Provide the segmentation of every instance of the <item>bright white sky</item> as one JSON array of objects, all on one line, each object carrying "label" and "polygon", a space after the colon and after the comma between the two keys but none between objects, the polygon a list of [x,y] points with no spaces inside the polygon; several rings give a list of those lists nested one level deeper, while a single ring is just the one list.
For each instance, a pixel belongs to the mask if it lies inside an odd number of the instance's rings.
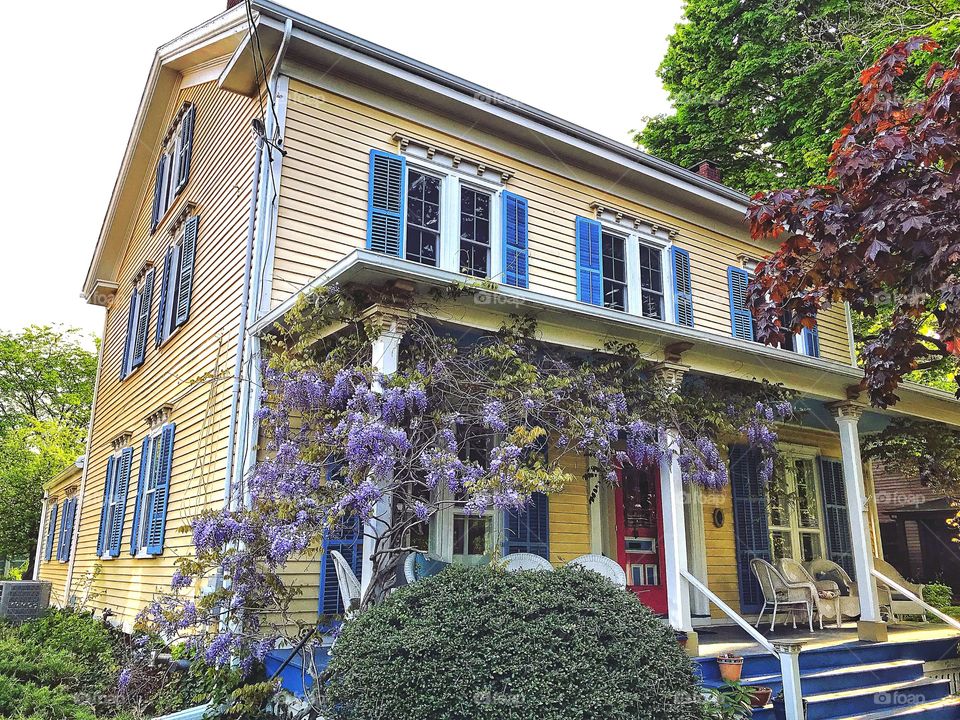
[{"label": "bright white sky", "polygon": [[[0,331],[29,325],[59,323],[101,333],[103,309],[86,305],[79,295],[123,153],[155,48],[224,9],[226,0],[166,0],[154,2],[56,0],[44,3],[15,3],[7,7],[7,39],[0,47],[0,62],[12,77],[0,123],[5,159],[0,185],[5,202],[6,250],[0,269]],[[666,51],[666,37],[681,16],[681,0],[637,1],[593,0],[587,8],[510,0],[486,0],[466,16],[463,3],[431,0],[405,5],[402,12],[396,2],[286,0],[293,9],[621,141],[648,116],[669,108],[655,71]]]}]

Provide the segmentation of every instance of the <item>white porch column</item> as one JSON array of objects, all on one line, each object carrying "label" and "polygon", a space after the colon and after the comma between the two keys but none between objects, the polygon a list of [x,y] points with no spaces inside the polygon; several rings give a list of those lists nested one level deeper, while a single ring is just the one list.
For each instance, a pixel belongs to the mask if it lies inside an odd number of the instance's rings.
[{"label": "white porch column", "polygon": [[[372,326],[380,332],[371,343],[372,354],[371,365],[383,375],[392,375],[398,368],[400,343],[408,327],[408,316],[402,311],[380,308],[375,308],[368,316]],[[365,523],[364,531],[361,566],[361,601],[365,598],[373,577],[373,556],[379,538],[390,525],[392,518],[392,495],[385,493],[377,503],[374,509],[374,515]],[[377,392],[383,391],[379,384],[375,384],[373,389]]]},{"label": "white porch column", "polygon": [[[668,429],[661,441],[666,452],[661,462],[660,473],[660,482],[664,545],[659,550],[664,559],[665,581],[667,593],[668,619],[672,629],[687,633],[686,651],[693,655],[699,654],[697,633],[693,630],[690,607],[689,587],[683,575],[687,570],[687,546],[685,520],[684,495],[676,432]],[[687,367],[674,363],[664,362],[655,369],[658,379],[677,391]]]},{"label": "white porch column", "polygon": [[863,464],[861,459],[858,422],[863,410],[861,406],[849,401],[830,404],[830,408],[838,422],[841,445],[844,484],[851,536],[851,541],[861,613],[858,625],[858,633],[861,640],[882,642],[887,640],[887,628],[881,618],[876,580],[873,574],[873,548],[870,532],[869,506],[865,488]]}]

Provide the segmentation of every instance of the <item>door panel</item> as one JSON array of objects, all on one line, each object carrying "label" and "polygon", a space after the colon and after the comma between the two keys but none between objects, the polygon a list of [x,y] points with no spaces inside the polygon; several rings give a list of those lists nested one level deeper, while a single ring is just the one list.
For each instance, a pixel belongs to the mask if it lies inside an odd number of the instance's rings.
[{"label": "door panel", "polygon": [[626,572],[628,588],[646,605],[656,613],[663,614],[667,613],[667,597],[664,576],[662,547],[663,541],[662,514],[659,487],[659,470],[651,467],[639,469],[629,465],[618,472],[619,482],[616,492],[617,538],[618,561]]}]

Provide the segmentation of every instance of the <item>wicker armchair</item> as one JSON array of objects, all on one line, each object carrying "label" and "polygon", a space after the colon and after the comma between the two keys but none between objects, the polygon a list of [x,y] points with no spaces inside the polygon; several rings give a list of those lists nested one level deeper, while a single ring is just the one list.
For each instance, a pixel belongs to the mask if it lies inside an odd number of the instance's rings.
[{"label": "wicker armchair", "polygon": [[[922,617],[923,621],[927,622],[926,610],[923,606],[901,594],[893,587],[888,587],[878,580],[878,590],[886,594],[890,618],[893,623],[899,622],[899,615],[918,615]],[[909,582],[891,565],[885,561],[875,557],[873,561],[877,571],[921,599],[924,585]],[[883,606],[883,594],[881,594],[881,606]]]},{"label": "wicker armchair", "polygon": [[764,603],[755,625],[758,627],[768,606],[772,613],[770,631],[774,630],[777,613],[782,607],[790,613],[794,629],[796,625],[796,611],[805,609],[812,633],[813,629],[813,609],[817,594],[817,588],[809,583],[794,583],[787,580],[775,566],[760,558],[755,558],[750,561],[750,566],[761,587],[764,599]]},{"label": "wicker armchair", "polygon": [[[804,567],[815,580],[824,573],[832,574],[840,577],[849,589],[849,595],[840,597],[840,610],[843,617],[855,618],[860,616],[860,603],[857,585],[843,567],[833,561],[825,559],[818,559],[804,563]],[[889,607],[889,593],[885,593],[885,587],[880,593],[880,607]],[[830,582],[822,580],[818,582]]]},{"label": "wicker armchair", "polygon": [[839,585],[835,582],[827,580],[817,582],[799,561],[787,558],[783,558],[779,563],[781,572],[788,582],[800,585],[812,586],[814,601],[820,628],[822,630],[824,618],[835,621],[836,627],[840,628],[842,616]]}]

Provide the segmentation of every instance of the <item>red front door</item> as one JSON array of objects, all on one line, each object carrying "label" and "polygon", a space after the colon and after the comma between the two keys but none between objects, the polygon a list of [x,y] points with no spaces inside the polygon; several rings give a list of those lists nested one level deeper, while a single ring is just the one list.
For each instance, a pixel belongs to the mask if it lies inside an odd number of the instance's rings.
[{"label": "red front door", "polygon": [[657,614],[667,614],[667,598],[662,553],[663,531],[658,469],[652,467],[638,468],[628,465],[618,472],[619,484],[616,490],[616,512],[618,561],[626,572],[628,588],[646,605]]}]

